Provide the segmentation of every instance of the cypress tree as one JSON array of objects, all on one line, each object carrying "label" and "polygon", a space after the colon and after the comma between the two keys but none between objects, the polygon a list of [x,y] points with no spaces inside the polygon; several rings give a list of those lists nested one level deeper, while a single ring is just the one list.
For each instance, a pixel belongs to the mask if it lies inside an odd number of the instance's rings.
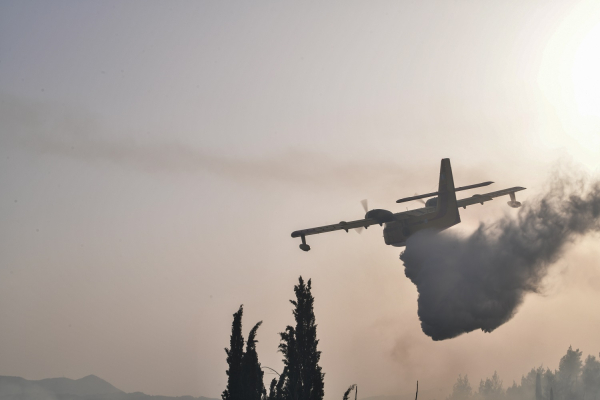
[{"label": "cypress tree", "polygon": [[266,396],[266,400],[284,400],[287,398],[284,391],[283,387],[287,379],[287,373],[284,367],[284,370],[280,376],[278,381],[275,377],[271,382],[268,396]]},{"label": "cypress tree", "polygon": [[242,358],[242,376],[243,398],[245,400],[261,400],[266,393],[263,380],[264,373],[261,368],[256,350],[256,333],[263,321],[259,321],[252,329],[249,334],[246,347],[246,350]]},{"label": "cypress tree", "polygon": [[277,388],[278,380],[275,378],[273,378],[270,385],[269,389],[269,393],[267,397],[266,395],[266,400],[276,400],[277,398]]},{"label": "cypress tree", "polygon": [[299,394],[301,385],[300,374],[300,365],[296,340],[295,330],[292,326],[287,326],[286,331],[281,333],[280,332],[281,342],[278,348],[283,355],[284,369],[281,378],[280,376],[281,397],[286,400],[300,400]]},{"label": "cypress tree", "polygon": [[222,400],[243,400],[242,367],[243,350],[244,340],[242,334],[242,325],[243,305],[241,305],[236,313],[233,314],[232,332],[230,339],[230,348],[225,350],[227,357],[228,368],[227,372],[228,378],[227,388],[222,394]]},{"label": "cypress tree", "polygon": [[299,284],[294,287],[297,300],[289,300],[295,307],[293,313],[296,323],[296,327],[288,326],[284,332],[280,333],[281,341],[279,348],[284,357],[284,371],[279,383],[283,380],[282,390],[284,400],[322,400],[324,396],[324,375],[319,364],[321,352],[317,350],[318,342],[316,335],[316,325],[313,307],[314,299],[311,293],[311,280],[305,283],[300,275]]},{"label": "cypress tree", "polygon": [[356,389],[356,384],[353,384],[346,390],[343,396],[343,400],[349,400],[349,396],[351,391]]},{"label": "cypress tree", "polygon": [[259,363],[256,348],[256,336],[258,328],[262,325],[262,321],[258,322],[250,331],[246,345],[246,350],[244,353],[244,339],[242,333],[243,304],[239,309],[233,316],[232,331],[230,339],[230,348],[226,349],[228,368],[227,372],[228,378],[227,388],[222,394],[222,400],[260,400],[267,396],[264,386],[263,379],[264,374]]}]

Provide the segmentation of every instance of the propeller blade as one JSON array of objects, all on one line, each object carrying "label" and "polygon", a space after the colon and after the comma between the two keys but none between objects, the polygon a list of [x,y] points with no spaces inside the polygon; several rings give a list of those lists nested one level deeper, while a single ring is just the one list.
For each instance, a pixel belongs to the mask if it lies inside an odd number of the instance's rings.
[{"label": "propeller blade", "polygon": [[368,201],[367,199],[363,199],[362,201],[361,199],[361,203],[366,214],[367,211],[368,213]]},{"label": "propeller blade", "polygon": [[[425,205],[427,203],[422,199],[417,199],[417,201]],[[417,192],[416,194],[415,192],[415,196],[418,196]]]},{"label": "propeller blade", "polygon": [[[363,199],[360,203],[361,203],[363,208],[366,214],[368,211],[368,201],[367,199]],[[359,234],[361,234],[364,229],[364,227],[353,228]]]}]

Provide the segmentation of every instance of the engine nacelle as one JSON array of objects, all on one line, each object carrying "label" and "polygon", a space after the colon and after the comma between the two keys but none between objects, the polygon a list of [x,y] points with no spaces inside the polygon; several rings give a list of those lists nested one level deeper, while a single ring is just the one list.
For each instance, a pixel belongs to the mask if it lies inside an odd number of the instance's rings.
[{"label": "engine nacelle", "polygon": [[438,197],[434,197],[429,199],[425,202],[425,206],[428,207],[437,207]]},{"label": "engine nacelle", "polygon": [[408,237],[411,233],[409,228],[402,223],[398,221],[387,223],[383,231],[384,238],[386,245],[390,245],[398,247],[404,246]]},{"label": "engine nacelle", "polygon": [[387,210],[381,209],[374,209],[368,211],[365,216],[365,219],[374,219],[380,224],[386,223],[394,220],[394,216],[393,213]]}]

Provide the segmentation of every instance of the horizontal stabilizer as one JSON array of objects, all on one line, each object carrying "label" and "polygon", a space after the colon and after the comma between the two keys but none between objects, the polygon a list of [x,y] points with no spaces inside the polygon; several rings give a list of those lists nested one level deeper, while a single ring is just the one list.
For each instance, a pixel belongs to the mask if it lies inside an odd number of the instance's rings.
[{"label": "horizontal stabilizer", "polygon": [[[439,190],[438,192],[436,192],[420,195],[403,198],[396,201],[396,203],[400,203],[409,201],[414,200],[426,198],[436,196],[440,194]],[[454,193],[455,192],[471,189],[480,187],[487,186],[493,183],[495,183],[491,181],[481,183],[459,187],[454,189]]]}]

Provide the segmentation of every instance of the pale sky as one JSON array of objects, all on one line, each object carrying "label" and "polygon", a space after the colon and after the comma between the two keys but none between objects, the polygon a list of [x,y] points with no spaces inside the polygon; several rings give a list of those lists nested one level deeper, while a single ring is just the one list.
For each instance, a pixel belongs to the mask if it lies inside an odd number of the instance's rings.
[{"label": "pale sky", "polygon": [[[312,279],[327,399],[340,398],[349,384],[358,383],[361,396],[412,393],[416,379],[428,398],[444,399],[459,373],[468,374],[474,384],[497,370],[506,386],[540,363],[553,369],[570,344],[589,355],[600,352],[600,248],[597,235],[576,241],[552,269],[542,294],[529,295],[513,319],[492,333],[475,332],[439,343],[422,334],[417,315],[417,290],[405,276],[398,249],[385,246],[379,226],[359,234],[338,232],[308,238],[313,250],[304,254],[289,234],[294,230],[363,217],[360,199],[368,198],[371,206],[397,212],[420,204],[397,205],[396,198],[436,190],[440,158],[450,157],[457,186],[493,180],[493,191],[512,186],[528,187],[518,200],[537,194],[554,167],[568,163],[594,176],[600,167],[600,2],[538,1],[433,1],[304,3],[173,1],[87,2],[3,1],[0,9],[0,374],[35,379],[97,375],[123,390],[165,395],[219,396],[226,384],[224,347],[228,346],[232,314],[244,303],[244,334],[260,319],[258,353],[263,365],[282,370],[278,333],[292,322],[290,299],[299,275]],[[466,231],[513,211],[501,199],[461,211],[463,224],[451,229]]]}]

